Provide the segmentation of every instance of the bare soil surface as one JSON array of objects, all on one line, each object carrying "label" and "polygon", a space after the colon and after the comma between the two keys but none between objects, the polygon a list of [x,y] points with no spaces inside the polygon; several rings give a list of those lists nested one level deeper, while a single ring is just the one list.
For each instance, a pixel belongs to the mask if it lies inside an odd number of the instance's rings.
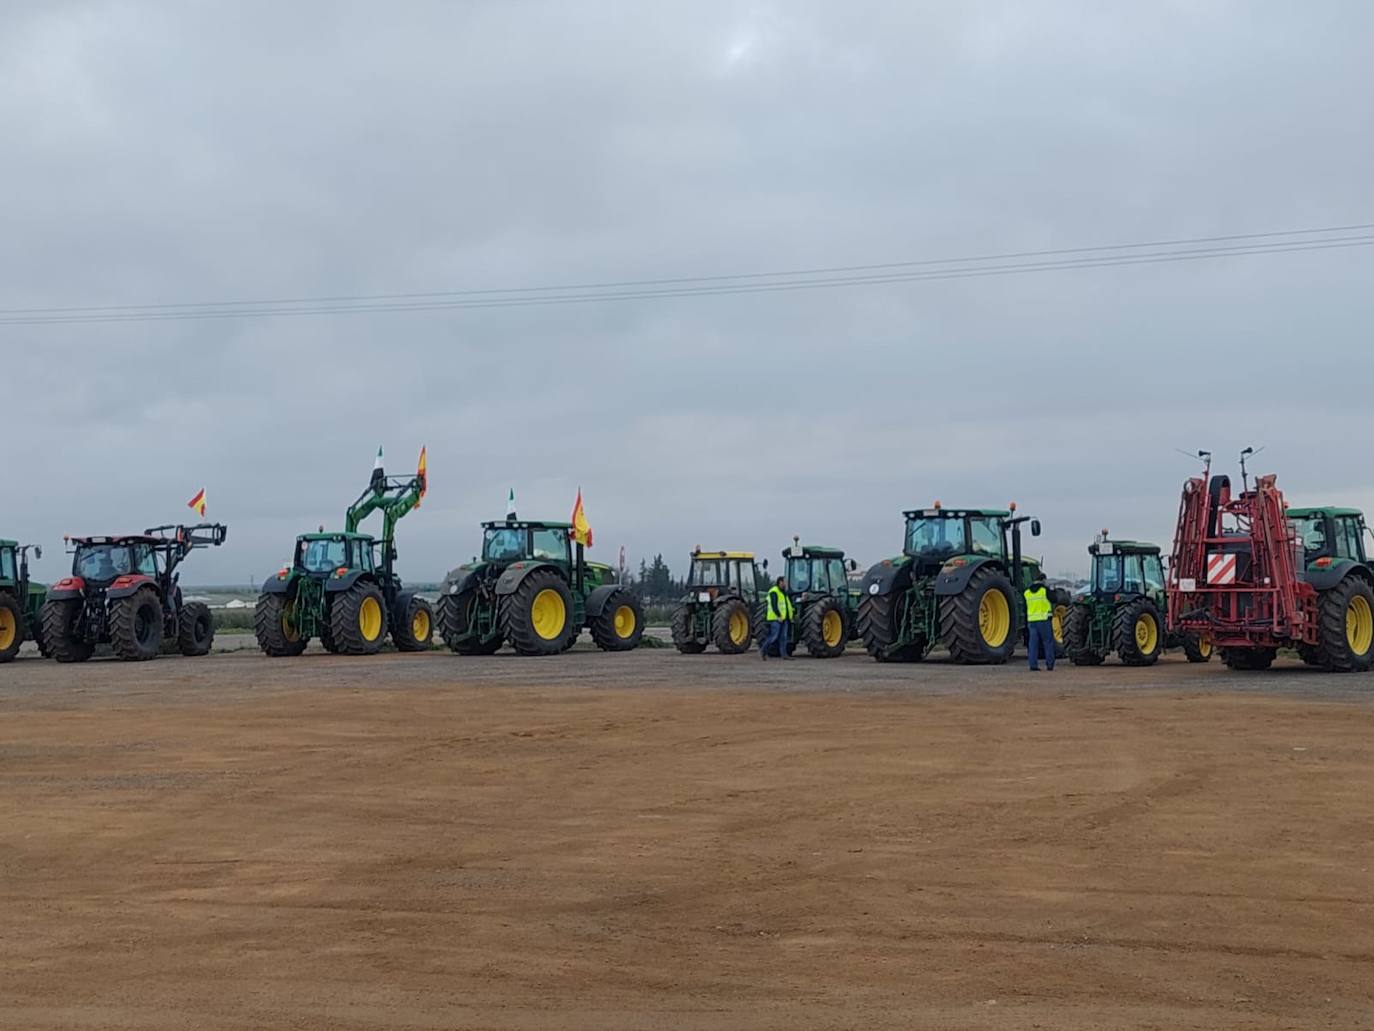
[{"label": "bare soil surface", "polygon": [[784,662],[649,650],[621,656],[578,651],[550,660],[429,654],[271,660],[249,653],[69,667],[27,658],[0,669],[0,1028],[675,1028],[1374,1028],[1374,677],[1318,676],[1291,664],[1257,675],[1169,660],[1152,669],[966,669],[938,663],[884,667],[862,657]]}]

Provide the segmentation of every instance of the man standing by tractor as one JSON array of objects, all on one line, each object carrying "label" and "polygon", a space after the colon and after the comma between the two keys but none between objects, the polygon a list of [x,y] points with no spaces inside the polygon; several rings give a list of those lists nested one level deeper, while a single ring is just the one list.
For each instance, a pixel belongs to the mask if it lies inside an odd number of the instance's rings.
[{"label": "man standing by tractor", "polygon": [[761,648],[761,660],[766,660],[769,651],[776,642],[779,658],[786,659],[791,657],[788,653],[789,629],[794,613],[793,603],[787,593],[787,582],[785,576],[779,576],[773,586],[768,589],[766,605],[766,617],[768,632]]},{"label": "man standing by tractor", "polygon": [[1030,585],[1024,592],[1028,633],[1028,659],[1030,671],[1038,671],[1038,655],[1043,655],[1048,670],[1053,672],[1055,661],[1055,642],[1053,634],[1052,615],[1053,606],[1049,598],[1043,573],[1037,571]]}]

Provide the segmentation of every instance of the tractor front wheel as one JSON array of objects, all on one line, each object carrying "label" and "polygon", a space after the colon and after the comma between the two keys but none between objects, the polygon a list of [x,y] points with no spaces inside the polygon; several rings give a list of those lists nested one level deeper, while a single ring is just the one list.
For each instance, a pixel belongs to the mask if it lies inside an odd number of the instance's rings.
[{"label": "tractor front wheel", "polygon": [[259,597],[255,610],[254,630],[260,648],[266,655],[274,657],[286,657],[297,656],[304,652],[309,639],[301,634],[296,600],[281,594],[264,594]]},{"label": "tractor front wheel", "polygon": [[1090,632],[1092,613],[1088,605],[1082,604],[1073,604],[1063,621],[1066,653],[1071,662],[1078,666],[1096,666],[1101,664],[1105,658],[1104,654],[1092,650],[1090,643]]},{"label": "tractor front wheel", "polygon": [[739,598],[732,598],[725,601],[718,606],[712,616],[712,638],[718,650],[724,654],[739,654],[748,651],[752,644],[753,628],[748,606]]},{"label": "tractor front wheel", "polygon": [[1113,624],[1113,638],[1118,655],[1123,664],[1130,666],[1150,666],[1157,661],[1162,651],[1163,641],[1162,621],[1158,609],[1153,602],[1145,598],[1138,598],[1119,607],[1114,615]]},{"label": "tractor front wheel", "polygon": [[1276,656],[1276,648],[1221,648],[1221,659],[1228,668],[1239,671],[1257,671],[1269,669]]},{"label": "tractor front wheel", "polygon": [[809,606],[801,623],[801,636],[810,656],[820,658],[836,658],[844,652],[848,637],[847,614],[841,602],[831,597],[822,599]]},{"label": "tractor front wheel", "polygon": [[112,649],[119,658],[128,661],[145,661],[155,658],[161,649],[163,637],[163,616],[160,599],[154,589],[144,586],[129,596],[117,599],[110,603],[109,630]]},{"label": "tractor front wheel", "polygon": [[409,600],[404,612],[395,613],[395,625],[391,631],[398,651],[413,652],[429,650],[432,643],[435,619],[433,609],[427,600],[413,595]]},{"label": "tractor front wheel", "polygon": [[339,653],[353,655],[371,655],[380,651],[386,639],[387,623],[384,595],[376,584],[364,580],[356,583],[349,589],[335,596],[330,609],[330,642]]},{"label": "tractor front wheel", "polygon": [[207,655],[212,648],[214,636],[214,625],[209,607],[201,602],[190,602],[183,605],[179,617],[178,649],[183,656],[197,657]]},{"label": "tractor front wheel", "polygon": [[594,643],[603,651],[627,651],[637,647],[642,637],[644,621],[641,606],[633,594],[626,590],[616,590],[608,597],[600,613],[591,623],[591,632]]},{"label": "tractor front wheel", "polygon": [[455,653],[465,655],[489,655],[497,652],[504,642],[500,632],[495,633],[485,642],[475,636],[478,606],[481,602],[478,592],[473,588],[456,595],[444,595],[440,598],[437,615],[440,632],[449,649]]},{"label": "tractor front wheel", "polygon": [[1205,663],[1211,660],[1213,653],[1213,647],[1210,635],[1188,633],[1182,637],[1182,648],[1189,663]]},{"label": "tractor front wheel", "polygon": [[1003,664],[1009,659],[1014,649],[1018,633],[1018,611],[1010,580],[996,569],[984,566],[973,573],[963,591],[940,599],[941,633],[952,659],[962,664]]},{"label": "tractor front wheel", "polygon": [[43,630],[43,638],[53,659],[60,663],[83,662],[90,658],[94,650],[94,644],[79,636],[76,632],[83,606],[83,600],[78,598],[45,601],[40,617]]},{"label": "tractor front wheel", "polygon": [[23,612],[16,598],[8,592],[0,592],[0,663],[10,662],[16,657],[23,642],[25,622]]},{"label": "tractor front wheel", "polygon": [[897,588],[888,594],[864,595],[859,605],[857,621],[859,632],[869,655],[877,662],[913,662],[922,660],[927,650],[927,642],[919,639],[897,646],[902,631],[901,620],[902,604],[910,583],[899,582]]},{"label": "tractor front wheel", "polygon": [[513,593],[503,598],[500,605],[499,620],[503,635],[519,654],[529,656],[552,655],[566,650],[569,638],[576,635],[577,628],[573,625],[571,593],[565,580],[550,568],[535,569],[522,580]]},{"label": "tractor front wheel", "polygon": [[705,650],[706,644],[695,638],[693,630],[695,610],[693,605],[684,603],[675,610],[671,622],[671,634],[674,645],[681,654],[699,654]]},{"label": "tractor front wheel", "polygon": [[1312,664],[1333,672],[1361,672],[1369,670],[1374,662],[1374,591],[1363,578],[1351,575],[1330,589],[1321,593],[1319,601],[1319,640]]}]

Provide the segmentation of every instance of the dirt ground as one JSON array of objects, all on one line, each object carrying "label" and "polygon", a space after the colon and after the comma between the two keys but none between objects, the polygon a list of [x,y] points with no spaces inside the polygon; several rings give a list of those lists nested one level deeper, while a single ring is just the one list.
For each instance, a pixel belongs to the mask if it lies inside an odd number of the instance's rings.
[{"label": "dirt ground", "polygon": [[614,657],[579,651],[551,660],[410,655],[268,661],[251,653],[74,668],[28,659],[0,669],[0,1026],[7,1028],[762,1028],[1374,1028],[1374,679],[1311,675],[1292,667],[1251,675],[1169,661],[1151,670],[1065,668],[1033,676],[1019,667],[879,666],[860,656],[782,663],[655,650]]}]

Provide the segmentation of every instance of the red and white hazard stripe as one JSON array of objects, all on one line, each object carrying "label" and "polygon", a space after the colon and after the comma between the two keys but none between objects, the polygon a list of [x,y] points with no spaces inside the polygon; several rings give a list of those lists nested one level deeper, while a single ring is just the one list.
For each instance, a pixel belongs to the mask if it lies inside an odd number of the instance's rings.
[{"label": "red and white hazard stripe", "polygon": [[1207,557],[1207,583],[1212,586],[1234,584],[1236,579],[1238,555],[1234,554],[1209,553]]}]

